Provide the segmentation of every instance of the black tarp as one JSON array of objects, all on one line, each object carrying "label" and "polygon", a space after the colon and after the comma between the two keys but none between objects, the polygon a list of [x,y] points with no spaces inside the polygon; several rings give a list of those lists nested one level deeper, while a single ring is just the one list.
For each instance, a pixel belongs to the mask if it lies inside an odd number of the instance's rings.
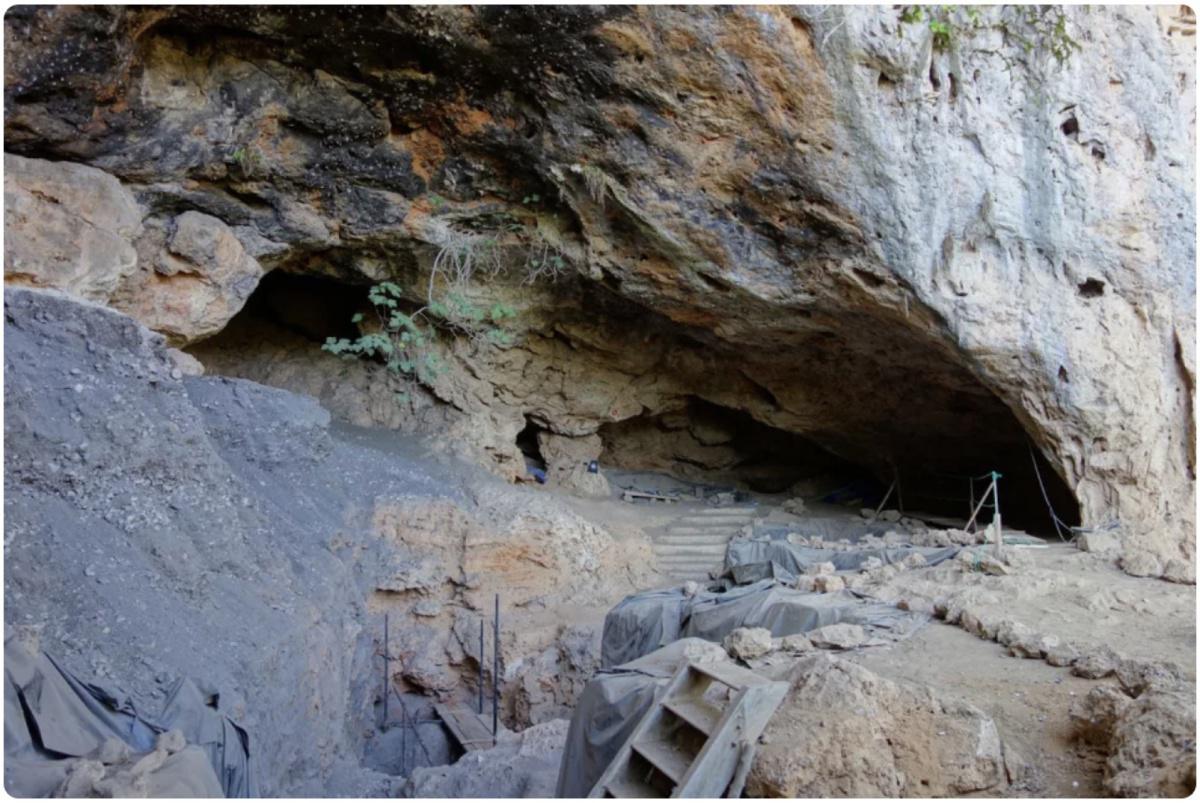
[{"label": "black tarp", "polygon": [[765,563],[774,563],[778,569],[799,576],[811,567],[824,562],[832,563],[837,571],[856,571],[871,557],[877,558],[884,564],[899,563],[912,554],[921,554],[926,564],[931,566],[953,558],[960,551],[960,547],[924,547],[906,546],[871,548],[860,548],[849,550],[823,549],[795,545],[782,538],[736,538],[730,541],[726,549],[725,564],[726,572],[741,566],[752,566]]},{"label": "black tarp", "polygon": [[577,701],[570,724],[559,773],[556,797],[585,798],[642,717],[651,706],[660,687],[669,681],[682,662],[689,660],[698,662],[727,659],[720,646],[697,639],[685,638],[674,642],[638,659],[614,668],[600,670],[587,685]]},{"label": "black tarp", "polygon": [[[246,732],[209,704],[212,695],[203,694],[190,680],[180,680],[170,692],[161,716],[154,720],[140,715],[127,698],[105,687],[80,681],[45,653],[32,654],[12,637],[5,642],[5,785],[10,794],[21,797],[48,796],[58,788],[76,759],[93,755],[106,741],[114,737],[126,743],[134,754],[153,751],[157,734],[170,730],[181,730],[189,747],[171,758],[157,773],[151,788],[158,795],[257,797],[259,793]],[[192,761],[199,749],[208,761]]]},{"label": "black tarp", "polygon": [[831,624],[845,622],[905,635],[926,621],[925,617],[877,602],[851,591],[828,593],[801,592],[777,580],[768,578],[745,586],[738,586],[723,592],[703,590],[690,597],[681,586],[629,596],[612,609],[605,619],[602,641],[602,667],[612,667],[640,658],[679,638],[697,637],[718,643],[738,627],[765,627],[777,637],[802,633]]}]

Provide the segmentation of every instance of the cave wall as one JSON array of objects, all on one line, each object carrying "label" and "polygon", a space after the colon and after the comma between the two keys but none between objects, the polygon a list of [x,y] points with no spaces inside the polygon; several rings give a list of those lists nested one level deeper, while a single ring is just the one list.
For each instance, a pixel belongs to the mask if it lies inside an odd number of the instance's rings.
[{"label": "cave wall", "polygon": [[[877,467],[916,455],[937,467],[1017,464],[1027,437],[1077,500],[1083,525],[1119,520],[1128,546],[1191,558],[1194,526],[1194,19],[1187,9],[1110,7],[1067,11],[1081,48],[1064,63],[1024,49],[1000,27],[1002,9],[984,11],[983,26],[948,51],[936,50],[926,26],[901,24],[894,8],[205,8],[106,9],[16,8],[6,16],[6,280],[60,286],[132,313],[219,369],[315,393],[356,420],[440,432],[446,443],[510,473],[523,466],[515,441],[528,416],[559,436],[591,436],[602,426],[678,408],[684,398],[701,398],[810,439],[837,456]],[[349,366],[297,338],[220,340],[266,270],[321,275],[352,283],[397,279],[419,300],[433,259],[458,230],[500,216],[512,223],[496,236],[513,269],[480,290],[517,309],[515,344],[492,349],[448,338],[436,345],[452,368],[426,387],[391,387],[372,366]],[[527,285],[519,274],[530,243],[553,247],[569,267],[561,281]]]}]

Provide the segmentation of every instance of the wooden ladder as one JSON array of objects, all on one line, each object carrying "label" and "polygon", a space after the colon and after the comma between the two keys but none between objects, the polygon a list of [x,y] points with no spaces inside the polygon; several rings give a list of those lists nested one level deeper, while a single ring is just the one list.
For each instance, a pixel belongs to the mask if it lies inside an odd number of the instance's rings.
[{"label": "wooden ladder", "polygon": [[739,797],[758,737],[788,691],[788,683],[771,681],[730,662],[704,663],[685,663],[659,693],[654,702],[590,792],[589,797],[613,798],[718,797]]}]

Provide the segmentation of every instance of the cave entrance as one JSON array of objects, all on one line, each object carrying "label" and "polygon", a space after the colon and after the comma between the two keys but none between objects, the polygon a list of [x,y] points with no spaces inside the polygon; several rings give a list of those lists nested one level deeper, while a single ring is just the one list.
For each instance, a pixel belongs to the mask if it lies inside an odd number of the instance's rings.
[{"label": "cave entrance", "polygon": [[[648,413],[601,427],[599,431],[604,447],[600,462],[618,469],[659,472],[683,481],[742,489],[764,494],[790,494],[809,501],[858,507],[875,507],[888,497],[885,507],[928,518],[932,523],[960,527],[987,489],[990,471],[999,471],[1001,512],[1006,525],[1048,538],[1057,533],[1045,499],[1067,525],[1079,524],[1079,509],[1073,495],[1043,457],[1033,450],[1016,420],[1005,421],[1006,448],[992,448],[982,456],[966,442],[956,453],[954,435],[916,445],[906,453],[881,453],[860,461],[845,458],[801,435],[761,423],[744,412],[692,397],[678,408],[656,414]],[[981,525],[991,521],[990,505],[985,505],[978,518]],[[827,435],[836,444],[838,432]]]},{"label": "cave entrance", "polygon": [[319,276],[295,274],[278,269],[266,274],[243,307],[218,334],[186,348],[213,372],[270,382],[269,364],[282,355],[317,349],[330,337],[355,338],[359,333],[352,319],[354,314],[370,307],[367,301],[368,287]]},{"label": "cave entrance", "polygon": [[532,474],[535,468],[541,472],[543,477],[547,467],[546,461],[541,453],[538,436],[542,429],[528,414],[525,418],[526,426],[516,435],[516,445],[521,452],[525,459],[526,467]]},{"label": "cave entrance", "polygon": [[692,397],[682,407],[658,414],[646,414],[601,427],[599,432],[604,448],[600,459],[603,464],[631,470],[660,472],[682,480],[771,494],[794,493],[801,496],[855,499],[868,503],[881,499],[883,488],[869,470],[840,458],[805,437],[761,423],[744,412]]}]

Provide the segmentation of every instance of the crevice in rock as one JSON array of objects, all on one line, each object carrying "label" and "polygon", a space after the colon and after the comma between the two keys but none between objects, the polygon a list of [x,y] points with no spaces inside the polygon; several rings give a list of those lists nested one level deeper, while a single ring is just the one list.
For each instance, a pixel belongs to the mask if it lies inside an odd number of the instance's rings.
[{"label": "crevice in rock", "polygon": [[528,468],[535,468],[545,472],[547,466],[546,461],[541,452],[538,440],[538,434],[544,430],[527,415],[525,419],[526,423],[524,428],[517,434],[516,445],[524,457]]}]

